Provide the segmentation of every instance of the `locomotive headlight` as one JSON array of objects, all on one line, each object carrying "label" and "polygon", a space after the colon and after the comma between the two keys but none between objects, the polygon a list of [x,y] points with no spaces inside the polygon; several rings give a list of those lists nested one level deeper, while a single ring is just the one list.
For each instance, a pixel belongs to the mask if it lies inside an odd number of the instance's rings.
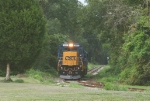
[{"label": "locomotive headlight", "polygon": [[69,43],[69,47],[73,47],[74,46],[73,43]]}]

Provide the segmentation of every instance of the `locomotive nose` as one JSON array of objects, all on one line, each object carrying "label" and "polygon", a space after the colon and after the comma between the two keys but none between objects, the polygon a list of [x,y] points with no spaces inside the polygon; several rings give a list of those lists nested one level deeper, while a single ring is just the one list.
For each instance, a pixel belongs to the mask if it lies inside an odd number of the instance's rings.
[{"label": "locomotive nose", "polygon": [[72,73],[71,69],[68,73],[70,76]]}]

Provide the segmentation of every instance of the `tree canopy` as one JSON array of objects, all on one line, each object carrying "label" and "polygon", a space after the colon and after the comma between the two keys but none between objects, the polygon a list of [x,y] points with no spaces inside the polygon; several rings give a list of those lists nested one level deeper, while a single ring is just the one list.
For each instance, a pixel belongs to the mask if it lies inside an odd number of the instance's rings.
[{"label": "tree canopy", "polygon": [[[46,23],[42,13],[42,10],[38,3],[33,0],[1,0],[0,3],[0,49],[0,59],[1,63],[0,64],[5,64],[7,63],[12,64],[12,68],[13,66],[16,72],[17,71],[23,71],[30,67],[31,65],[39,54],[41,50],[43,42],[45,35],[45,25]],[[20,64],[20,66],[16,66],[15,64]],[[15,66],[17,67],[15,69],[14,65]]]}]

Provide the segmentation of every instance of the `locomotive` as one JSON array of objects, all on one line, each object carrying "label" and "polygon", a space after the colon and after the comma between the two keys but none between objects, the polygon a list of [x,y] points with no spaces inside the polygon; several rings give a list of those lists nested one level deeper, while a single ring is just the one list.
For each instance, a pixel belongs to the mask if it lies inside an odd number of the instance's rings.
[{"label": "locomotive", "polygon": [[58,73],[60,76],[60,78],[67,79],[79,79],[85,75],[87,74],[88,66],[88,55],[86,51],[84,50],[83,46],[77,43],[64,43],[60,45],[59,44],[58,51],[58,64],[57,69]]}]

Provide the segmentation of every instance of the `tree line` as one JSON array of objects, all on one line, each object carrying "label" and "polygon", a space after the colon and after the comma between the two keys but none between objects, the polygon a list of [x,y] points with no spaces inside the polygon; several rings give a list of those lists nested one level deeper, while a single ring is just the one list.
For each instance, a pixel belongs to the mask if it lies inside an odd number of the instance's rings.
[{"label": "tree line", "polygon": [[119,80],[128,84],[149,85],[150,73],[150,65],[149,61],[150,50],[149,46],[150,40],[149,41],[150,25],[150,1],[148,0],[86,0],[87,5],[83,5],[77,0],[28,0],[24,1],[18,0],[14,0],[6,2],[6,0],[0,0],[0,18],[2,18],[0,21],[0,35],[1,39],[0,58],[1,61],[0,66],[1,70],[0,71],[4,71],[6,67],[6,64],[10,63],[14,73],[24,72],[28,69],[32,68],[47,72],[53,68],[57,67],[57,53],[58,45],[64,42],[74,42],[82,44],[89,55],[89,61],[95,63],[104,64],[108,64],[107,57],[110,57],[109,64],[111,67],[110,73],[119,76]]}]

